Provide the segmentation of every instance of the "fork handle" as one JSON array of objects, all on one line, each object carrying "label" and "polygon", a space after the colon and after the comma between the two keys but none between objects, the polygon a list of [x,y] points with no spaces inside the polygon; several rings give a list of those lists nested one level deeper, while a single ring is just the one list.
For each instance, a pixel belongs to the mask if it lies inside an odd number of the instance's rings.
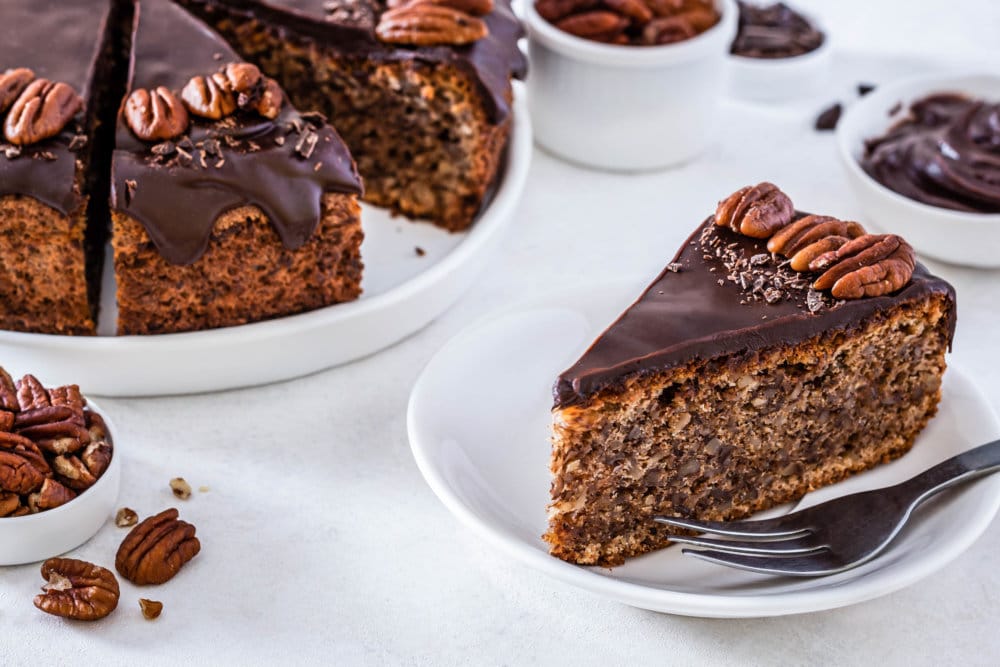
[{"label": "fork handle", "polygon": [[947,488],[1000,470],[1000,440],[996,440],[946,460],[896,486],[912,498],[915,505]]}]

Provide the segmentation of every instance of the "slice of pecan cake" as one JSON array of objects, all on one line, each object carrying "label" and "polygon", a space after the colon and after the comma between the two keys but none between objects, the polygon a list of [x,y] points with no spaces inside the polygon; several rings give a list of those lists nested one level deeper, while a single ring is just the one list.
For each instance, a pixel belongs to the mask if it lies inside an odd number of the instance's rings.
[{"label": "slice of pecan cake", "polygon": [[667,545],[666,528],[650,520],[655,514],[729,521],[800,497],[808,492],[905,454],[938,407],[945,359],[955,328],[956,308],[954,289],[915,262],[912,248],[900,236],[867,234],[860,224],[796,211],[790,199],[772,184],[764,183],[735,192],[695,231],[664,271],[558,380],[554,390],[551,505],[546,539],[553,555],[575,563],[609,565]]}]

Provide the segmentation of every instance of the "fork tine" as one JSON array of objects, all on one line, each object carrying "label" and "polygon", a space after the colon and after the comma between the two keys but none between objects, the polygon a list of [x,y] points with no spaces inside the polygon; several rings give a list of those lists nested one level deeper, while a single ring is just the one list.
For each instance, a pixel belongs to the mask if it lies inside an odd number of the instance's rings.
[{"label": "fork tine", "polygon": [[682,553],[710,562],[754,572],[769,574],[780,574],[801,577],[814,577],[832,574],[849,569],[851,565],[846,565],[828,552],[820,552],[814,555],[789,557],[757,556],[745,554],[734,554],[713,550],[682,549]]},{"label": "fork tine", "polygon": [[724,536],[763,539],[801,537],[809,533],[808,529],[796,527],[791,528],[784,524],[784,520],[791,514],[776,519],[725,522],[705,521],[700,521],[675,517],[656,516],[652,519],[659,523],[678,528],[687,529],[699,532],[708,532]]},{"label": "fork tine", "polygon": [[827,549],[826,545],[818,544],[811,534],[802,538],[796,538],[785,540],[752,540],[748,541],[738,540],[725,540],[702,537],[693,537],[681,535],[673,535],[669,536],[670,541],[694,546],[703,547],[725,553],[736,554],[784,556],[813,554],[821,552]]}]

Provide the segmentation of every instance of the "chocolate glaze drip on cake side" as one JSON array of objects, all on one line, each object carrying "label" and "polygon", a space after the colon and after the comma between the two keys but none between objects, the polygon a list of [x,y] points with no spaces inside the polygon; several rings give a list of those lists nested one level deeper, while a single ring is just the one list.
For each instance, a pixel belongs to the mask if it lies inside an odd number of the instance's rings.
[{"label": "chocolate glaze drip on cake side", "polygon": [[[188,135],[193,147],[216,138],[219,150],[192,149],[193,161],[187,165],[155,155],[152,145],[136,138],[119,115],[113,170],[112,207],[139,219],[164,258],[175,265],[194,262],[205,252],[215,220],[226,211],[251,203],[266,212],[286,248],[297,249],[311,237],[320,219],[323,192],[361,193],[361,182],[346,146],[329,125],[311,128],[286,101],[280,116],[272,121],[253,114],[237,114],[215,125],[193,117]],[[134,35],[130,89],[164,86],[178,92],[193,75],[209,75],[227,63],[241,60],[218,35],[168,0],[143,0],[137,8],[137,26]],[[316,132],[316,145],[310,150],[300,148],[302,133]]]},{"label": "chocolate glaze drip on cake side", "polygon": [[260,19],[263,23],[286,27],[294,33],[313,39],[318,43],[345,55],[374,60],[395,61],[412,59],[432,63],[447,63],[466,70],[480,86],[493,121],[497,123],[504,121],[511,112],[507,96],[510,89],[509,77],[524,78],[528,64],[517,43],[524,33],[507,0],[496,0],[494,10],[484,18],[490,35],[467,46],[403,47],[379,42],[375,37],[374,26],[365,20],[351,22],[335,19],[336,7],[370,2],[380,11],[375,0],[196,0],[182,0],[185,4],[220,5]]},{"label": "chocolate glaze drip on cake side", "polygon": [[[766,241],[746,237],[714,224],[714,218],[707,219],[687,241],[670,265],[610,327],[601,335],[573,366],[560,375],[554,388],[555,409],[583,404],[599,391],[620,387],[629,378],[682,366],[696,359],[706,360],[729,355],[747,354],[779,344],[796,344],[827,331],[849,329],[852,325],[906,302],[935,294],[947,295],[954,303],[954,289],[918,264],[908,285],[895,294],[840,302],[810,289],[808,279],[794,284],[798,276],[783,266],[788,261],[775,257],[766,251]],[[949,342],[954,333],[956,311],[952,307],[949,325]]]},{"label": "chocolate glaze drip on cake side", "polygon": [[912,104],[908,117],[892,128],[885,136],[869,141],[861,165],[875,179],[893,191],[925,204],[967,212],[1000,213],[1000,103],[988,103],[953,94],[931,95]]},{"label": "chocolate glaze drip on cake side", "polygon": [[[37,77],[67,83],[89,103],[93,95],[92,81],[106,27],[110,5],[92,0],[4,0],[0,6],[0,71],[10,68],[26,67],[33,70]],[[23,147],[17,157],[8,158],[0,150],[0,196],[18,194],[30,196],[65,214],[70,214],[82,203],[82,197],[75,182],[76,153],[70,149],[75,123],[71,122],[61,134],[36,144]]]}]

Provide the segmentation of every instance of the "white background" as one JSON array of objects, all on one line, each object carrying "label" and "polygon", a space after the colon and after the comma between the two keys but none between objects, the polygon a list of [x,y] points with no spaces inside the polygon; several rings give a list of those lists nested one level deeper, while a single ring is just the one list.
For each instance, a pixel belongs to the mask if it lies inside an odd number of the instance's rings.
[{"label": "white background", "polygon": [[[803,209],[862,218],[836,164],[834,138],[809,129],[814,113],[836,98],[850,99],[847,83],[878,79],[879,72],[913,69],[898,57],[998,62],[1000,4],[992,0],[797,2],[823,17],[841,56],[828,96],[780,109],[730,105],[716,145],[701,161],[682,170],[634,177],[579,170],[537,151],[523,202],[501,250],[463,300],[430,328],[372,358],[285,384],[197,397],[101,401],[118,422],[124,462],[121,501],[144,516],[175,504],[198,527],[204,551],[168,585],[139,590],[123,581],[121,609],[98,624],[71,624],[37,612],[30,601],[42,582],[35,566],[0,568],[0,664],[189,664],[305,662],[337,664],[996,664],[1000,656],[997,621],[1000,616],[1000,530],[995,524],[972,549],[932,578],[885,598],[836,611],[753,621],[706,620],[659,615],[608,602],[548,579],[491,550],[450,516],[422,481],[408,450],[404,416],[410,387],[436,348],[477,318],[535,292],[636,273],[652,277],[719,197],[744,184],[766,179],[780,183]],[[978,271],[928,263],[959,290],[959,327],[951,362],[970,370],[1000,410],[1000,360],[996,292],[1000,271]],[[110,525],[73,555],[110,566],[123,533]],[[185,502],[173,500],[166,482],[177,474],[211,489]],[[140,618],[137,597],[163,600],[164,616],[152,624]]]}]

